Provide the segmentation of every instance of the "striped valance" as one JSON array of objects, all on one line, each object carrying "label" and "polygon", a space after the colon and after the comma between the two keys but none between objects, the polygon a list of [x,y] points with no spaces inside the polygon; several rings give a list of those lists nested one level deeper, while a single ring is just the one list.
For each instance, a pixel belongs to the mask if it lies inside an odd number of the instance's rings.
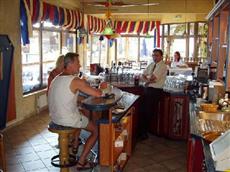
[{"label": "striped valance", "polygon": [[114,26],[116,30],[116,32],[121,33],[133,33],[133,32],[137,33],[141,33],[146,34],[148,32],[152,31],[153,29],[157,29],[157,25],[161,23],[158,21],[114,21]]},{"label": "striped valance", "polygon": [[83,17],[82,13],[78,10],[74,10],[68,9],[43,2],[42,0],[20,0],[20,16],[21,28],[23,43],[24,45],[29,43],[29,34],[31,37],[32,33],[32,24],[43,21],[48,21],[57,26],[61,26],[66,29],[70,30],[75,29],[78,27],[83,26]]},{"label": "striped valance", "polygon": [[154,30],[154,47],[160,47],[160,21],[114,21],[114,27],[117,33],[140,33],[145,34],[150,32]]},{"label": "striped valance", "polygon": [[87,15],[88,29],[89,33],[99,33],[103,32],[103,28],[104,29],[106,25],[106,21],[102,19],[98,18],[94,16]]}]

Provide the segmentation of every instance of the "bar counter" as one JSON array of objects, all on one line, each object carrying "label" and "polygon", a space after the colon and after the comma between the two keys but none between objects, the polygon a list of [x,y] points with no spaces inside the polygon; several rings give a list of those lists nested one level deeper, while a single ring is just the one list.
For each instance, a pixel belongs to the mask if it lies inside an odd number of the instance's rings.
[{"label": "bar counter", "polygon": [[122,170],[127,162],[129,158],[134,147],[135,141],[135,127],[133,127],[133,119],[135,119],[135,108],[133,107],[139,96],[131,93],[122,91],[114,86],[109,94],[113,93],[113,96],[97,97],[89,97],[82,101],[82,106],[90,111],[92,116],[92,112],[98,112],[103,111],[104,113],[97,122],[99,126],[99,162],[101,166],[110,166],[111,171],[115,171]]},{"label": "bar counter", "polygon": [[[210,142],[205,140],[202,136],[198,129],[197,116],[196,102],[190,102],[189,106],[190,122],[190,136],[188,141],[189,143],[189,148],[188,153],[189,151],[188,160],[188,170],[186,171],[195,171],[204,170],[204,169],[209,172],[215,172],[214,162],[211,155],[209,144]],[[195,153],[196,151],[196,155]]]}]

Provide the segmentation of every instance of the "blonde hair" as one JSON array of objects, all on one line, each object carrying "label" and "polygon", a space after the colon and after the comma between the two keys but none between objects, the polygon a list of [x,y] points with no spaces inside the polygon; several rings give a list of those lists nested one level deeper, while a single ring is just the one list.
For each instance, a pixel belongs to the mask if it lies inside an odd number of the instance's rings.
[{"label": "blonde hair", "polygon": [[64,55],[60,55],[57,59],[56,64],[56,68],[58,68],[61,64],[62,66],[62,64],[64,61]]}]

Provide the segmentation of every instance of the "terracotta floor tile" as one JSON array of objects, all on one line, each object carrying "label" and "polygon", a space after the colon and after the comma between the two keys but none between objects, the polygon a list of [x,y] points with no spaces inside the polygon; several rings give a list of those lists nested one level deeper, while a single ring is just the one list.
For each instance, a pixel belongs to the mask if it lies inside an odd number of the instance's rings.
[{"label": "terracotta floor tile", "polygon": [[177,158],[173,158],[175,159],[171,159],[167,161],[161,162],[161,164],[162,164],[172,171],[173,170],[180,169],[178,168],[183,168],[184,164],[180,163],[182,162],[177,161]]},{"label": "terracotta floor tile", "polygon": [[36,161],[40,159],[38,155],[34,153],[29,153],[31,154],[27,154],[16,156],[21,163],[28,162]]},{"label": "terracotta floor tile", "polygon": [[21,164],[15,164],[13,165],[7,166],[7,171],[10,172],[24,172],[25,170]]},{"label": "terracotta floor tile", "polygon": [[37,161],[26,162],[22,163],[23,166],[26,171],[39,170],[45,168],[45,166],[41,160],[37,160]]},{"label": "terracotta floor tile", "polygon": [[[6,145],[7,161],[7,167],[9,172],[16,172],[33,171],[44,172],[48,171],[55,172],[59,172],[60,169],[51,165],[51,157],[59,153],[59,149],[55,148],[58,143],[58,135],[50,132],[46,129],[50,119],[48,112],[42,112],[41,114],[31,117],[18,126],[13,127],[9,129],[4,132],[5,141]],[[175,141],[156,136],[149,134],[149,139],[142,141],[137,143],[136,147],[123,172],[168,172],[166,171],[175,172],[181,172],[186,171],[186,155],[187,143],[184,141]],[[98,166],[94,168],[94,172],[108,172],[111,170],[107,167],[102,167]],[[76,167],[71,167],[70,171],[76,172]],[[32,128],[29,131],[28,128]],[[88,172],[86,170],[82,172]]]}]

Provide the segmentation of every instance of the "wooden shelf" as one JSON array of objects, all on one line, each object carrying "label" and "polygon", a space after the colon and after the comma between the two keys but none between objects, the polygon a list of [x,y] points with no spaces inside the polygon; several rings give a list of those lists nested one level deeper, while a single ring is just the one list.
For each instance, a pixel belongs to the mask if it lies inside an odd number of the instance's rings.
[{"label": "wooden shelf", "polygon": [[[134,112],[134,108],[132,108],[116,123],[111,123],[111,122],[104,124],[100,124],[99,134],[100,138],[100,145],[99,143],[100,151],[100,165],[105,166],[111,166],[111,168],[114,171],[115,166],[117,165],[119,156],[123,153],[125,153],[127,157],[127,158],[123,163],[123,160],[119,166],[124,167],[128,159],[128,156],[131,155],[132,139],[132,116]],[[119,138],[123,143],[121,147],[115,147],[115,143]],[[110,118],[111,117],[113,116],[110,114]],[[109,112],[112,113],[111,111]]]},{"label": "wooden shelf", "polygon": [[[124,147],[114,147],[113,151],[114,153],[114,160],[117,160],[121,153],[124,152]],[[114,161],[114,166],[116,162],[117,161]]]}]

